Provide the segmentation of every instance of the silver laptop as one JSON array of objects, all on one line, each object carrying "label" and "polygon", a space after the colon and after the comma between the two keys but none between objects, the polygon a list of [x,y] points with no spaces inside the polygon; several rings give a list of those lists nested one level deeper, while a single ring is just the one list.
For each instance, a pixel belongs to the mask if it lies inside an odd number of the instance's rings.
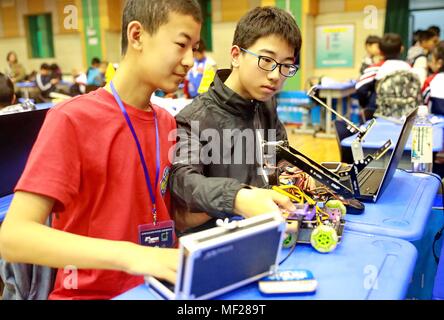
[{"label": "silver laptop", "polygon": [[161,299],[176,300],[210,299],[260,279],[273,273],[277,268],[286,225],[285,221],[280,214],[267,214],[240,221],[235,221],[225,226],[217,227],[180,238],[180,260],[177,275],[176,285],[150,277],[146,279],[151,290]]}]

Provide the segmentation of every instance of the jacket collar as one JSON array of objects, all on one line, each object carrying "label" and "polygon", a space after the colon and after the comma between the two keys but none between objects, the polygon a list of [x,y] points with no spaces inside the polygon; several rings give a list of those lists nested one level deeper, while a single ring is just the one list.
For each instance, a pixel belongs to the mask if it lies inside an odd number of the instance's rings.
[{"label": "jacket collar", "polygon": [[210,90],[218,99],[221,103],[220,102],[220,107],[225,110],[235,115],[238,115],[246,118],[250,118],[254,116],[255,107],[258,106],[259,107],[264,103],[256,100],[249,100],[242,97],[224,84],[227,79],[231,73],[231,70],[227,69],[222,69],[224,70],[219,70],[216,74],[213,85]]}]

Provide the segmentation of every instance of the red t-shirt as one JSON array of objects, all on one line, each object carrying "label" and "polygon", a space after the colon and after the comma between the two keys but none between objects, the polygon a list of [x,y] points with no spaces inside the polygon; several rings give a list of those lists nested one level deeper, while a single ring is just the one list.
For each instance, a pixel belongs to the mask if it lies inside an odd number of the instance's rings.
[{"label": "red t-shirt", "polygon": [[[138,225],[152,223],[152,204],[136,144],[122,113],[112,95],[102,88],[87,95],[77,97],[61,104],[50,110],[31,153],[23,174],[15,191],[24,191],[46,196],[56,200],[52,227],[71,233],[90,237],[138,243]],[[78,270],[78,289],[65,289],[64,284],[65,277],[71,277],[66,281],[72,285],[72,273],[58,270],[54,290],[50,295],[49,299],[110,299],[144,282],[143,278],[120,272],[101,270]],[[158,119],[161,150],[161,167],[156,202],[159,221],[170,220],[169,209],[170,196],[166,189],[171,164],[169,156],[175,142],[173,138],[169,139],[170,132],[176,128],[175,120],[168,112],[158,107],[154,107]],[[125,105],[140,142],[149,171],[152,185],[154,184],[156,165],[156,153],[154,116],[152,112],[147,112]]]}]

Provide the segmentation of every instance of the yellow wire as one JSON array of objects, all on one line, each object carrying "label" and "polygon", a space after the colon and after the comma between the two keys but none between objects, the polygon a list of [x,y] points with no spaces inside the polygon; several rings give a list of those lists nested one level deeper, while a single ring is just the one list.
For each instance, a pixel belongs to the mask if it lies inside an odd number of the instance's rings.
[{"label": "yellow wire", "polygon": [[281,188],[274,186],[273,185],[272,189],[277,192],[288,197],[292,200],[297,202],[298,203],[302,203],[303,201],[303,199],[302,198],[298,198],[292,194],[281,189]]},{"label": "yellow wire", "polygon": [[[303,203],[304,198],[305,199],[309,205],[315,205],[316,209],[316,220],[318,224],[322,224],[322,221],[326,220],[330,219],[327,213],[316,205],[316,201],[311,198],[302,191],[299,187],[292,185],[282,185],[280,186],[273,186],[272,189],[282,194],[299,203]],[[288,192],[284,190],[295,189],[297,193],[298,193],[300,198],[297,197],[289,192]],[[322,216],[322,220],[321,219]]]}]

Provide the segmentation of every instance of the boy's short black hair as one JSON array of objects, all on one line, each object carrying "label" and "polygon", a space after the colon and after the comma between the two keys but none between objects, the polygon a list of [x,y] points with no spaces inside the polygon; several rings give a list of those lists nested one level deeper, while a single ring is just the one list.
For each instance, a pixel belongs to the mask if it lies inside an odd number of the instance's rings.
[{"label": "boy's short black hair", "polygon": [[417,43],[418,41],[419,43],[419,33],[423,31],[421,30],[417,30],[413,33],[412,38],[412,46],[416,45]]},{"label": "boy's short black hair", "polygon": [[302,39],[300,30],[294,18],[289,13],[282,9],[267,6],[265,7],[257,7],[249,12],[241,18],[237,25],[234,36],[233,44],[246,49],[254,45],[259,38],[275,35],[280,37],[286,41],[294,50],[294,57],[298,58],[302,43]]},{"label": "boy's short black hair", "polygon": [[381,40],[381,37],[375,35],[371,35],[367,37],[365,44],[368,45],[377,44],[375,43],[380,44]]},{"label": "boy's short black hair", "polygon": [[91,66],[92,65],[100,64],[101,62],[101,60],[99,58],[95,57],[94,57],[91,62]]},{"label": "boy's short black hair", "polygon": [[51,69],[50,65],[46,63],[42,63],[44,64],[41,64],[40,69],[42,70],[46,70],[50,71]]},{"label": "boy's short black hair", "polygon": [[14,86],[10,78],[4,74],[0,72],[0,108],[2,108],[11,105],[12,102],[14,98]]},{"label": "boy's short black hair", "polygon": [[420,42],[427,41],[435,37],[435,35],[432,31],[428,30],[420,30],[418,34],[418,41]]},{"label": "boy's short black hair", "polygon": [[136,21],[140,22],[145,30],[151,35],[155,34],[160,27],[168,22],[170,12],[173,12],[192,16],[196,22],[201,23],[203,22],[201,6],[197,0],[137,0],[127,0],[124,7],[122,22],[122,55],[126,54],[128,46],[128,41],[127,32],[128,26],[132,21]]},{"label": "boy's short black hair", "polygon": [[381,40],[380,45],[380,50],[386,60],[389,59],[398,59],[400,56],[403,44],[402,45],[402,40],[399,34],[391,33],[386,33]]},{"label": "boy's short black hair", "polygon": [[433,54],[436,60],[442,60],[443,62],[443,66],[437,71],[440,72],[444,72],[444,41],[441,41],[435,48],[433,51]]},{"label": "boy's short black hair", "polygon": [[439,27],[435,25],[431,26],[428,29],[428,31],[432,32],[434,35],[440,37],[441,30],[440,27]]}]

